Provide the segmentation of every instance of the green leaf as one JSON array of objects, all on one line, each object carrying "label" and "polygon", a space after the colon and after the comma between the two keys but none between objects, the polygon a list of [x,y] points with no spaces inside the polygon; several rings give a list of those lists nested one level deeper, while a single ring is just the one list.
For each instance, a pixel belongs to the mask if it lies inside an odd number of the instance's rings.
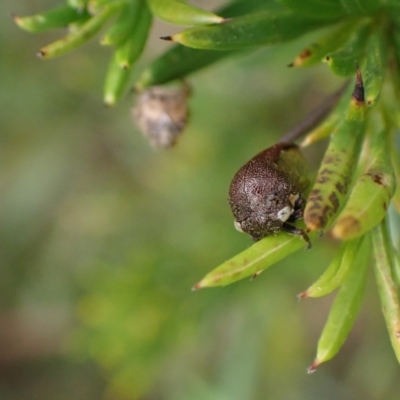
[{"label": "green leaf", "polygon": [[[318,344],[316,357],[309,369],[309,373],[313,372],[320,364],[333,358],[339,351],[346,339],[352,327],[359,312],[362,302],[365,287],[369,254],[369,243],[366,243],[362,252],[360,252],[356,262],[352,265],[349,273],[345,281],[342,285],[338,293],[330,310],[328,318],[321,335]],[[368,237],[363,240],[367,241]]]},{"label": "green leaf", "polygon": [[139,16],[139,11],[142,5],[142,1],[132,1],[122,6],[123,7],[120,12],[119,16],[110,28],[101,39],[100,42],[103,45],[108,45],[117,46],[124,42],[129,36],[136,24],[138,20]]},{"label": "green leaf", "polygon": [[129,68],[135,63],[142,53],[147,41],[153,17],[146,3],[141,1],[137,10],[137,17],[128,38],[116,48],[116,53],[115,55],[117,63],[124,69]]},{"label": "green leaf", "polygon": [[213,13],[188,4],[180,0],[148,0],[149,7],[155,16],[167,22],[178,25],[200,25],[220,23],[224,21],[224,18],[220,17]]},{"label": "green leaf", "polygon": [[86,6],[88,2],[88,0],[67,0],[68,7],[69,6],[75,8],[78,10],[83,10]]},{"label": "green leaf", "polygon": [[387,66],[388,50],[386,26],[380,25],[376,30],[372,32],[367,44],[366,73],[365,86],[366,102],[367,106],[374,106],[377,102],[379,98],[386,70]]},{"label": "green leaf", "polygon": [[381,2],[378,0],[339,0],[342,6],[349,14],[360,15],[370,15],[375,13],[381,6]]},{"label": "green leaf", "polygon": [[247,15],[231,19],[224,23],[212,26],[188,29],[171,37],[164,37],[164,39],[174,41],[193,48],[215,50],[229,50],[247,48],[257,46],[264,46],[278,44],[295,38],[316,28],[327,25],[329,22],[322,20],[309,18],[305,18],[291,11],[261,11]]},{"label": "green leaf", "polygon": [[71,23],[83,18],[83,15],[78,10],[67,5],[62,5],[32,16],[25,17],[13,16],[14,20],[19,27],[25,30],[33,33],[37,33],[57,28],[67,27]]},{"label": "green leaf", "polygon": [[356,239],[349,241],[343,242],[340,249],[335,256],[328,268],[319,279],[304,292],[299,295],[300,298],[313,298],[325,296],[341,286],[346,279],[354,264],[358,263],[358,260],[365,251],[367,251],[362,239]]},{"label": "green leaf", "polygon": [[119,61],[115,53],[110,62],[109,65],[105,81],[103,93],[104,91],[104,103],[108,106],[113,106],[121,97],[129,82],[131,75],[132,69],[128,68],[122,68],[119,63]]},{"label": "green leaf", "polygon": [[[251,247],[240,253],[231,259],[225,262],[205,276],[202,280],[193,287],[195,290],[207,287],[218,286],[224,286],[233,283],[246,277],[258,275],[260,272],[286,257],[290,254],[302,248],[305,248],[305,243],[300,236],[292,236],[283,232],[276,235],[266,237],[252,245]],[[310,239],[316,237],[316,233],[311,233]]]},{"label": "green leaf", "polygon": [[[166,83],[176,79],[181,79],[196,71],[204,68],[222,59],[227,58],[236,54],[240,54],[241,50],[224,51],[202,50],[179,45],[175,45],[154,61],[144,70],[136,84],[137,89],[143,89],[152,86]],[[261,0],[246,1],[232,3],[218,11],[218,14],[229,18],[248,13],[261,8],[265,10],[267,9],[271,11],[277,10],[279,6],[272,2],[265,2]]]},{"label": "green leaf", "polygon": [[399,363],[400,361],[400,304],[398,294],[398,289],[393,278],[395,265],[392,244],[385,220],[371,232],[375,258],[375,273],[383,312],[392,345]]},{"label": "green leaf", "polygon": [[357,63],[361,65],[365,55],[367,40],[371,30],[371,21],[365,21],[355,29],[347,42],[340,48],[337,51],[327,54],[324,60],[335,74],[342,76],[351,76],[354,72],[354,68]]},{"label": "green leaf", "polygon": [[350,20],[341,24],[301,51],[295,59],[289,66],[296,67],[300,67],[311,66],[321,62],[324,57],[329,53],[335,50],[346,42],[357,24],[354,20]]},{"label": "green leaf", "polygon": [[94,36],[100,30],[113,14],[119,10],[121,6],[120,2],[106,7],[100,12],[94,16],[76,30],[65,37],[42,48],[38,54],[41,58],[50,59],[65,54],[65,53],[74,49]]},{"label": "green leaf", "polygon": [[345,8],[336,0],[301,0],[303,1],[295,0],[280,0],[282,4],[283,4],[297,13],[308,16],[321,18],[332,19],[343,16],[346,12]]},{"label": "green leaf", "polygon": [[304,214],[304,219],[308,229],[311,231],[324,229],[325,227],[329,226],[343,205],[347,195],[354,171],[354,166],[358,156],[366,124],[366,107],[363,98],[358,100],[356,98],[358,91],[362,89],[362,84],[361,75],[358,73],[356,86],[346,113],[337,128],[333,133],[327,150],[321,163],[315,183],[308,198]]},{"label": "green leaf", "polygon": [[351,239],[363,235],[382,221],[385,216],[396,186],[395,177],[391,161],[390,150],[388,140],[390,136],[387,130],[382,130],[372,129],[369,136],[368,147],[362,152],[361,161],[365,166],[363,172],[357,179],[350,193],[349,199],[345,207],[339,216],[332,232],[335,237],[342,239]]}]

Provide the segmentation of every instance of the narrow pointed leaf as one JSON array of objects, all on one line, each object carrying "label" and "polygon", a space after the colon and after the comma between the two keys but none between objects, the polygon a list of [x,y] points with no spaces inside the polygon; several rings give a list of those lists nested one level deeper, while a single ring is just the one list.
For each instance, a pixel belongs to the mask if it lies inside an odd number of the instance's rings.
[{"label": "narrow pointed leaf", "polygon": [[[255,275],[296,251],[305,247],[305,243],[300,236],[292,236],[285,233],[280,233],[274,236],[268,236],[252,245],[251,247],[240,253],[231,259],[225,262],[205,276],[200,282],[195,285],[193,289],[199,289],[214,286],[224,286],[233,283],[246,277]],[[312,234],[309,238],[315,238],[317,234]]]},{"label": "narrow pointed leaf", "polygon": [[388,140],[390,136],[388,130],[372,130],[371,135],[369,137],[368,148],[362,154],[361,163],[365,165],[364,170],[357,179],[351,191],[347,204],[339,216],[332,232],[335,237],[342,239],[351,239],[363,235],[382,221],[385,216],[392,196],[395,190],[395,178],[390,155],[390,150]]},{"label": "narrow pointed leaf", "polygon": [[[191,74],[223,59],[234,55],[243,53],[243,50],[220,51],[195,49],[180,45],[175,45],[150,64],[147,68],[145,68],[136,84],[137,89],[144,89],[148,87],[166,83],[176,79],[182,79]],[[239,2],[235,2],[219,10],[218,14],[228,18],[234,17],[254,11],[260,8],[264,10],[268,9],[271,11],[277,10],[277,5],[271,2],[266,4],[262,1],[243,1]]]},{"label": "narrow pointed leaf", "polygon": [[67,27],[71,23],[78,20],[82,17],[82,13],[78,11],[78,10],[67,5],[62,5],[57,7],[41,13],[31,16],[25,17],[13,16],[14,20],[19,27],[25,30],[33,33],[37,33],[49,30],[51,29]]},{"label": "narrow pointed leaf", "polygon": [[67,4],[71,7],[76,8],[76,9],[81,11],[82,10],[85,8],[88,2],[88,0],[67,0]]},{"label": "narrow pointed leaf", "polygon": [[331,53],[327,54],[324,60],[335,74],[342,76],[349,76],[353,75],[355,66],[357,63],[361,66],[365,55],[367,41],[371,28],[370,20],[366,20],[358,28],[354,30],[348,41],[339,49]]},{"label": "narrow pointed leaf", "polygon": [[386,26],[381,25],[373,32],[368,40],[367,47],[365,82],[365,88],[366,102],[367,106],[371,106],[375,105],[379,98],[387,65],[387,53],[388,51]]},{"label": "narrow pointed leaf", "polygon": [[364,100],[361,74],[358,72],[356,85],[350,102],[346,114],[332,135],[328,148],[321,163],[316,180],[308,199],[304,214],[305,223],[309,231],[321,230],[329,226],[333,221],[345,201],[352,178],[363,136],[366,122],[366,108]]},{"label": "narrow pointed leaf", "polygon": [[381,2],[376,0],[339,0],[339,2],[344,9],[350,14],[357,15],[373,15],[381,6]]},{"label": "narrow pointed leaf", "polygon": [[302,15],[311,16],[318,15],[319,18],[332,19],[342,16],[347,13],[346,9],[336,0],[304,0],[300,1],[296,0],[280,0],[282,4],[286,5],[289,8],[298,13]]},{"label": "narrow pointed leaf", "polygon": [[220,17],[213,13],[188,4],[180,0],[148,0],[148,3],[154,15],[163,20],[178,25],[187,25],[191,26],[194,25],[217,24],[222,22],[225,18]]},{"label": "narrow pointed leaf", "polygon": [[122,69],[118,61],[115,53],[110,61],[105,81],[104,88],[104,103],[108,106],[113,106],[121,97],[129,82],[130,76],[131,78],[132,69],[128,68]]},{"label": "narrow pointed leaf", "polygon": [[193,48],[216,50],[229,50],[245,48],[265,45],[263,46],[278,44],[295,38],[316,28],[328,24],[328,22],[309,18],[305,18],[291,11],[280,11],[276,12],[260,11],[248,15],[231,19],[221,24],[205,27],[193,28],[163,39],[171,40]]},{"label": "narrow pointed leaf", "polygon": [[342,285],[334,301],[329,313],[328,319],[324,327],[317,346],[317,354],[313,363],[309,369],[309,372],[313,372],[320,364],[333,358],[339,351],[346,339],[355,321],[361,307],[366,281],[369,256],[369,242],[364,247],[364,251],[360,253],[355,263],[351,265],[350,271],[346,279]]},{"label": "narrow pointed leaf", "polygon": [[305,67],[314,65],[322,61],[325,56],[344,44],[348,39],[350,34],[356,28],[357,24],[354,20],[350,20],[343,23],[336,27],[304,49],[299,54],[290,65],[294,67]]},{"label": "narrow pointed leaf", "polygon": [[354,265],[360,257],[360,254],[367,251],[361,239],[354,239],[356,240],[347,241],[342,244],[340,249],[323,275],[311,286],[298,297],[305,298],[312,298],[321,297],[331,293],[332,292],[343,284]]},{"label": "narrow pointed leaf", "polygon": [[374,229],[371,234],[373,244],[375,259],[375,273],[383,312],[392,345],[399,363],[400,361],[400,304],[398,294],[398,289],[393,279],[394,263],[394,257],[392,245],[385,221],[384,221]]},{"label": "narrow pointed leaf", "polygon": [[63,38],[44,47],[39,51],[38,55],[42,58],[48,59],[56,57],[74,49],[88,40],[96,34],[104,25],[111,16],[122,6],[118,3],[104,8],[101,12],[94,16],[86,22],[75,31]]},{"label": "narrow pointed leaf", "polygon": [[393,273],[393,277],[397,287],[400,291],[400,258],[399,254],[396,253],[398,252],[394,252],[394,258]]},{"label": "narrow pointed leaf", "polygon": [[103,45],[108,45],[117,46],[127,40],[138,20],[138,16],[140,7],[142,5],[142,1],[131,1],[123,6],[123,7],[120,11],[120,15],[109,29],[101,39],[100,42]]},{"label": "narrow pointed leaf", "polygon": [[116,59],[121,68],[130,68],[137,60],[143,52],[149,33],[152,21],[152,15],[146,3],[142,1],[140,7],[137,11],[137,19],[128,38],[116,48]]}]

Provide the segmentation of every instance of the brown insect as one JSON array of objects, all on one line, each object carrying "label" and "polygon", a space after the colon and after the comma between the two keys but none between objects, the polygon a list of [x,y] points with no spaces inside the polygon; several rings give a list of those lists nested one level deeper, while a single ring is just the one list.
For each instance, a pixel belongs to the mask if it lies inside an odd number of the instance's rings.
[{"label": "brown insect", "polygon": [[302,218],[305,202],[302,194],[309,184],[307,177],[307,167],[306,162],[297,145],[292,143],[279,143],[259,153],[238,170],[231,183],[228,198],[235,220],[235,227],[240,231],[250,234],[253,240],[259,240],[266,236],[278,233],[282,230],[289,233],[299,235],[310,245],[310,241],[305,231],[290,224]]},{"label": "brown insect", "polygon": [[247,233],[256,241],[266,236],[283,231],[301,236],[307,243],[309,249],[311,245],[309,238],[304,230],[291,224],[302,218],[305,205],[303,194],[309,183],[307,177],[307,163],[297,145],[292,142],[319,124],[333,108],[346,89],[348,82],[341,88],[328,98],[316,109],[307,116],[300,124],[283,136],[280,142],[258,154],[240,168],[233,178],[230,186],[228,200],[235,218],[234,226],[240,231]]}]

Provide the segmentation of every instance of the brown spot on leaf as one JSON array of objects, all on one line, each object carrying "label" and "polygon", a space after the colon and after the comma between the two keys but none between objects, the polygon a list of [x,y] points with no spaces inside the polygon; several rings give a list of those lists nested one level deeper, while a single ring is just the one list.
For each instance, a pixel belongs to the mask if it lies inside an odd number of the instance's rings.
[{"label": "brown spot on leaf", "polygon": [[329,195],[329,199],[333,207],[333,213],[334,213],[338,210],[339,206],[339,200],[335,192],[332,192],[330,196]]},{"label": "brown spot on leaf", "polygon": [[377,173],[375,174],[369,174],[374,182],[380,185],[385,186],[384,182],[383,181],[383,177],[381,173]]},{"label": "brown spot on leaf", "polygon": [[321,172],[321,174],[324,174],[329,175],[334,174],[334,171],[331,170],[327,168],[324,168]]},{"label": "brown spot on leaf", "polygon": [[357,65],[356,76],[356,81],[353,93],[352,94],[352,98],[355,102],[357,106],[358,105],[364,104],[364,89],[362,77],[360,69],[359,69]]},{"label": "brown spot on leaf", "polygon": [[341,161],[339,156],[337,155],[330,155],[325,158],[324,159],[324,164],[329,164],[338,165],[340,162]]},{"label": "brown spot on leaf", "polygon": [[338,181],[335,185],[335,187],[339,193],[344,194],[345,194],[346,190],[346,186],[347,186],[346,184],[342,184],[339,182]]},{"label": "brown spot on leaf", "polygon": [[329,177],[324,175],[320,175],[317,180],[317,182],[323,184],[330,181],[330,178]]},{"label": "brown spot on leaf", "polygon": [[311,56],[312,53],[310,49],[305,49],[299,54],[299,58],[303,59],[303,60]]}]

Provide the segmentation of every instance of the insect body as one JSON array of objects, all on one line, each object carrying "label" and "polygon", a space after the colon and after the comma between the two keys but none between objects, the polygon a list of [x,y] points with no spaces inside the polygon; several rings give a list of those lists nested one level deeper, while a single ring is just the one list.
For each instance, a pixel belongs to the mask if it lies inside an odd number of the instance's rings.
[{"label": "insect body", "polygon": [[279,143],[259,153],[238,170],[231,183],[228,200],[235,218],[235,227],[239,230],[247,233],[255,240],[259,240],[266,236],[277,233],[282,230],[286,232],[299,235],[310,245],[309,238],[303,230],[292,225],[290,223],[302,218],[305,201],[302,196],[302,192],[306,189],[308,185],[306,161],[297,146],[292,143]]}]

